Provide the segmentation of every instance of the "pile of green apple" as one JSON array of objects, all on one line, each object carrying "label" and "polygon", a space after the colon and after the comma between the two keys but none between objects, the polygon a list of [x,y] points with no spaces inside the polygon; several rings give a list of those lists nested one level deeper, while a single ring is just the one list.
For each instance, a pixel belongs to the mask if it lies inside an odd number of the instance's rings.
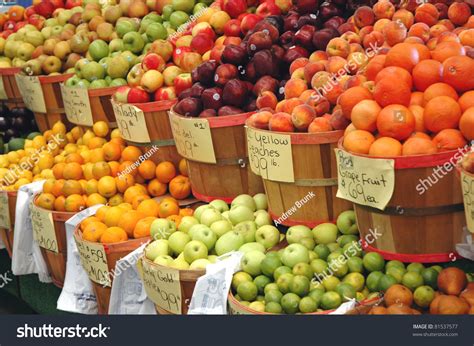
[{"label": "pile of green apple", "polygon": [[184,216],[177,228],[174,222],[166,219],[157,219],[152,223],[150,233],[154,240],[145,248],[145,257],[157,264],[181,270],[204,270],[208,264],[215,262],[217,257],[233,251],[241,251],[245,253],[262,253],[278,244],[281,239],[280,233],[277,228],[272,225],[271,219],[267,211],[267,200],[265,194],[258,194],[252,197],[248,195],[240,195],[233,200],[230,207],[222,200],[215,200],[208,204],[198,207],[195,211],[193,216]]}]

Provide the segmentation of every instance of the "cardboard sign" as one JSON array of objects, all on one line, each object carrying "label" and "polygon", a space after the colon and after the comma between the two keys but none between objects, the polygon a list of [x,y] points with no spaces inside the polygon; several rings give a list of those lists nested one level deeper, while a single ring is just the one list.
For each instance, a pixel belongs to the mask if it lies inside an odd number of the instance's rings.
[{"label": "cardboard sign", "polygon": [[208,163],[216,163],[216,159],[210,129],[209,123],[206,119],[190,118],[181,117],[170,111],[170,122],[178,153],[182,156],[193,161]]},{"label": "cardboard sign", "polygon": [[464,203],[467,226],[468,230],[472,233],[474,233],[474,177],[463,172],[461,172],[461,178],[462,188]]},{"label": "cardboard sign", "polygon": [[41,113],[46,113],[46,108],[43,91],[38,76],[27,76],[20,74],[16,74],[15,77],[19,90],[21,94],[26,107],[27,108],[34,112]]},{"label": "cardboard sign", "polygon": [[68,120],[72,123],[77,125],[88,126],[93,126],[94,121],[93,120],[91,108],[87,89],[68,87],[61,83],[61,90],[64,106],[65,112]]},{"label": "cardboard sign", "polygon": [[149,136],[143,111],[137,107],[129,104],[118,104],[112,100],[112,103],[117,123],[119,129],[122,137],[126,140],[138,143],[150,143],[151,141]]},{"label": "cardboard sign", "polygon": [[37,242],[40,247],[53,252],[58,253],[58,244],[54,227],[53,217],[51,211],[40,208],[33,203],[32,202],[31,211],[31,217],[33,232],[33,237]]},{"label": "cardboard sign", "polygon": [[90,242],[82,240],[78,234],[74,233],[74,237],[80,257],[81,263],[91,281],[93,281],[105,287],[110,287],[111,285],[110,275],[107,260],[106,253],[103,244]]},{"label": "cardboard sign", "polygon": [[4,84],[3,79],[0,75],[0,100],[7,100],[8,98],[7,94],[6,93]]},{"label": "cardboard sign", "polygon": [[248,151],[250,164],[252,171],[264,179],[269,180],[283,182],[295,182],[294,177],[292,153],[291,140],[291,136],[273,133],[268,131],[262,131],[247,127],[246,126]]},{"label": "cardboard sign", "polygon": [[338,186],[337,197],[351,201],[358,204],[384,210],[393,194],[395,182],[394,159],[379,159],[367,158],[354,155],[339,149],[335,149],[338,169]]},{"label": "cardboard sign", "polygon": [[8,195],[6,191],[0,191],[0,228],[9,229],[10,229],[10,217],[8,199]]},{"label": "cardboard sign", "polygon": [[144,258],[142,258],[142,277],[144,285],[148,298],[161,308],[175,314],[182,314],[182,302],[181,287],[179,279],[179,271],[175,269],[157,265],[154,265]]}]

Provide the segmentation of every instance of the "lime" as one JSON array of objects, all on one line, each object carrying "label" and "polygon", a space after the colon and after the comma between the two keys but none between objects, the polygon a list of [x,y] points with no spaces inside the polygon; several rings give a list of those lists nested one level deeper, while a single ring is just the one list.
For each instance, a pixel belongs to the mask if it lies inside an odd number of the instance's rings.
[{"label": "lime", "polygon": [[347,283],[340,283],[336,288],[336,290],[335,291],[342,297],[343,301],[348,301],[351,299],[357,298],[356,297],[356,293],[357,293],[353,286]]},{"label": "lime", "polygon": [[252,282],[252,277],[247,273],[242,271],[235,274],[234,275],[232,280],[232,284],[231,284],[233,289],[236,290],[240,283],[245,282]]},{"label": "lime", "polygon": [[265,302],[265,297],[262,295],[257,295],[256,299],[255,300],[259,302]]},{"label": "lime", "polygon": [[327,246],[331,252],[334,252],[338,250],[341,251],[339,244],[336,242],[331,243],[327,244]]},{"label": "lime", "polygon": [[281,314],[283,310],[281,305],[277,302],[270,302],[265,305],[265,312],[276,314]]},{"label": "lime", "polygon": [[348,272],[349,271],[347,263],[347,259],[343,256],[341,254],[342,258],[340,260],[336,260],[328,261],[328,265],[330,270],[332,269],[333,273],[333,275],[339,278],[343,278]]},{"label": "lime", "polygon": [[422,275],[417,272],[413,271],[407,271],[409,272],[405,273],[402,279],[402,284],[408,288],[413,291],[418,287],[423,285],[424,283]]},{"label": "lime", "polygon": [[238,287],[237,288],[237,292],[238,294],[243,300],[248,301],[253,301],[257,297],[258,289],[255,283],[247,281],[240,283]]},{"label": "lime", "polygon": [[394,266],[397,267],[399,267],[405,269],[405,265],[400,261],[396,260],[392,260],[388,262],[387,263],[385,268],[386,270]]},{"label": "lime", "polygon": [[322,283],[316,279],[312,279],[310,283],[310,291],[316,289],[323,289],[321,290],[325,291],[325,289]]},{"label": "lime", "polygon": [[370,293],[367,287],[365,287],[359,292],[362,293],[364,297],[367,297],[369,294]]},{"label": "lime", "polygon": [[327,257],[331,252],[327,246],[328,245],[320,244],[316,246],[313,251],[318,255],[320,259],[325,260],[327,259]]},{"label": "lime", "polygon": [[339,261],[343,261],[345,260],[345,256],[343,255],[342,250],[339,249],[333,252],[328,256],[326,260],[329,264],[330,261],[338,260]]},{"label": "lime", "polygon": [[414,292],[414,300],[417,305],[423,308],[428,308],[435,297],[435,292],[432,287],[425,285],[421,286],[419,286]]},{"label": "lime", "polygon": [[437,289],[438,285],[437,284],[437,280],[439,273],[437,270],[432,267],[421,270],[423,271],[421,273],[425,284],[433,288],[433,289]]},{"label": "lime", "polygon": [[342,303],[342,299],[340,295],[336,292],[325,292],[321,298],[321,307],[325,310],[330,310],[338,308]]},{"label": "lime", "polygon": [[323,279],[322,283],[326,291],[334,291],[337,286],[340,282],[340,281],[337,277],[333,276],[327,276],[327,277]]},{"label": "lime", "polygon": [[405,268],[404,268],[397,266],[392,266],[387,269],[386,270],[385,274],[389,274],[392,276],[396,279],[397,283],[401,283],[403,276],[406,272]]},{"label": "lime", "polygon": [[302,275],[308,278],[308,279],[312,279],[314,275],[313,270],[310,265],[311,264],[303,263],[297,263],[293,268],[292,273],[295,275]]},{"label": "lime", "polygon": [[294,275],[290,273],[285,273],[287,274],[282,274],[277,280],[276,282],[280,291],[285,294],[286,292],[287,294],[290,290],[290,284],[292,281],[294,277]]},{"label": "lime", "polygon": [[326,272],[327,270],[328,265],[326,261],[322,259],[316,259],[311,261],[310,265],[315,275],[316,274],[322,274]]},{"label": "lime", "polygon": [[365,269],[370,272],[378,271],[382,271],[384,267],[385,263],[383,257],[379,254],[375,252],[368,252],[363,258],[363,264]]},{"label": "lime", "polygon": [[283,295],[279,290],[271,290],[265,293],[265,301],[266,303],[275,302],[279,303],[280,302]]},{"label": "lime", "polygon": [[437,265],[429,267],[435,269],[439,274],[443,269],[441,266]]},{"label": "lime", "polygon": [[237,294],[234,296],[237,301],[241,302],[242,301],[241,297]]},{"label": "lime", "polygon": [[307,295],[309,291],[310,285],[310,281],[306,276],[300,275],[296,275],[291,281],[289,285],[289,288],[291,292],[296,294],[301,297],[303,297]]},{"label": "lime", "polygon": [[284,311],[288,314],[294,314],[298,312],[299,310],[300,297],[297,295],[293,293],[286,293],[282,298],[280,303]]},{"label": "lime", "polygon": [[361,291],[364,287],[365,283],[365,279],[363,275],[359,273],[348,273],[350,274],[346,275],[342,281],[344,283],[350,284],[356,291]]},{"label": "lime", "polygon": [[384,292],[388,290],[392,285],[397,284],[397,281],[392,275],[388,274],[384,274],[380,279],[378,285],[378,290]]},{"label": "lime", "polygon": [[269,277],[273,277],[275,271],[278,267],[282,266],[282,264],[277,254],[275,253],[271,255],[267,254],[260,264],[260,267],[263,274],[268,276]]},{"label": "lime", "polygon": [[283,274],[288,273],[292,273],[292,269],[288,267],[284,266],[281,266],[276,269],[275,270],[273,276],[275,281],[277,281],[279,277]]},{"label": "lime", "polygon": [[357,242],[359,238],[355,235],[341,235],[341,236],[336,239],[338,240],[336,240],[340,247],[343,248],[345,245],[354,241]]},{"label": "lime", "polygon": [[415,263],[410,263],[407,267],[407,271],[411,271],[416,272],[420,274],[421,274],[422,270],[425,269],[424,265],[420,263],[414,262]]},{"label": "lime", "polygon": [[319,258],[318,254],[313,251],[309,251],[309,255],[310,261],[315,260],[313,259],[317,259]]},{"label": "lime", "polygon": [[362,249],[358,242],[357,241],[353,241],[351,242],[346,244],[343,248],[343,253],[348,257],[352,257],[356,256],[357,257],[361,257],[362,253]]},{"label": "lime", "polygon": [[374,292],[378,291],[379,282],[381,278],[384,274],[382,272],[378,271],[373,271],[375,272],[371,272],[367,277],[366,282],[367,288],[368,288],[370,292]]},{"label": "lime", "polygon": [[364,300],[365,298],[364,294],[361,292],[356,292],[356,300],[359,302]]},{"label": "lime", "polygon": [[259,312],[264,312],[265,310],[265,304],[263,302],[259,301],[253,301],[255,302],[251,302],[248,307],[251,309],[252,309]]},{"label": "lime", "polygon": [[267,284],[264,289],[264,293],[265,295],[268,291],[272,290],[276,290],[278,291],[279,289],[277,284],[275,283],[269,283],[271,284]]},{"label": "lime", "polygon": [[362,258],[358,257],[350,257],[347,262],[348,268],[350,273],[354,272],[361,273],[364,271],[363,262]]},{"label": "lime", "polygon": [[309,292],[308,296],[312,298],[316,303],[319,308],[319,305],[322,297],[325,292],[324,289],[320,288],[322,289],[314,289]]},{"label": "lime", "polygon": [[308,296],[303,298],[302,298],[299,303],[299,308],[300,312],[305,313],[311,313],[316,311],[318,307],[318,305],[316,301],[312,298]]},{"label": "lime", "polygon": [[259,294],[263,294],[264,293],[264,289],[267,284],[271,283],[271,279],[264,275],[258,275],[253,281],[256,285],[258,289]]}]

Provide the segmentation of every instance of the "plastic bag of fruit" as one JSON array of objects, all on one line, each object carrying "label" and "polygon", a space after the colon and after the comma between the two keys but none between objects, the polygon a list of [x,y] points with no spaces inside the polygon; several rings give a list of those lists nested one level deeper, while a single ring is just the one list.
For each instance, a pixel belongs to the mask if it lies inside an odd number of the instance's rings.
[{"label": "plastic bag of fruit", "polygon": [[39,181],[22,186],[18,191],[16,209],[16,219],[14,231],[15,235],[13,245],[12,266],[12,271],[14,275],[24,275],[37,273],[40,281],[46,283],[50,283],[51,279],[49,272],[38,245],[33,239],[33,233],[30,212],[30,205],[36,193],[42,191],[44,181]]}]

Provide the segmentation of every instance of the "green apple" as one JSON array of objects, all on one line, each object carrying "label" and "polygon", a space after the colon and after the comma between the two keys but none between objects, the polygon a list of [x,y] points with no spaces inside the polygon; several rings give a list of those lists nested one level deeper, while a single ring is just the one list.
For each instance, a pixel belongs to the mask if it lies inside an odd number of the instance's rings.
[{"label": "green apple", "polygon": [[165,39],[168,37],[168,33],[165,27],[160,23],[152,23],[147,27],[146,31],[146,35],[148,39],[148,41],[152,42],[156,40],[157,39]]},{"label": "green apple", "polygon": [[162,16],[155,12],[152,12],[143,17],[143,20],[150,20],[152,22],[162,23]]},{"label": "green apple", "polygon": [[231,204],[231,208],[240,205],[246,206],[254,212],[257,210],[256,202],[255,201],[252,196],[251,196],[247,194],[243,194],[241,195],[240,195],[235,198],[234,199]]},{"label": "green apple", "polygon": [[127,33],[135,31],[135,27],[131,20],[123,19],[125,20],[119,20],[116,25],[115,29],[119,37],[119,38],[123,38]]},{"label": "green apple", "polygon": [[92,61],[86,64],[85,64],[81,70],[82,79],[83,78],[91,82],[98,79],[103,79],[105,76],[105,70],[102,65],[101,66],[98,62]]},{"label": "green apple", "polygon": [[[221,213],[229,210],[229,207],[227,203],[222,200],[217,199],[212,201],[208,204],[218,210]],[[176,67],[178,70],[180,69]]]},{"label": "green apple", "polygon": [[280,260],[278,255],[274,255],[270,253],[268,253],[265,258],[261,263],[261,265],[262,273],[270,277],[273,277],[275,271],[278,267],[282,266],[282,264]]},{"label": "green apple", "polygon": [[306,247],[300,244],[291,244],[285,248],[282,254],[281,260],[284,265],[293,268],[296,264],[301,263],[309,263],[309,253]]},{"label": "green apple", "polygon": [[49,27],[53,27],[59,25],[59,23],[57,19],[58,18],[49,18],[45,20],[44,25],[45,26]]},{"label": "green apple", "polygon": [[209,204],[204,204],[206,205],[202,205],[196,208],[193,214],[194,217],[199,221],[200,221],[202,213],[204,212],[204,210],[211,208],[213,208],[213,206]]},{"label": "green apple", "polygon": [[342,248],[348,244],[354,242],[356,242],[360,239],[355,235],[348,235],[344,234],[340,236],[336,240],[340,247]]},{"label": "green apple", "polygon": [[124,48],[123,40],[119,38],[115,38],[109,42],[109,51],[110,53],[117,52],[121,52],[125,49]]},{"label": "green apple", "polygon": [[211,263],[216,263],[218,258],[218,256],[214,255],[210,255],[209,254],[208,259]]},{"label": "green apple", "polygon": [[21,43],[20,44],[16,53],[18,58],[19,58],[25,61],[30,60],[33,52],[34,52],[35,48],[35,46],[29,43],[25,42]]},{"label": "green apple", "polygon": [[183,11],[187,13],[191,13],[195,4],[195,1],[193,0],[173,0],[172,2],[172,6],[175,12],[176,11]]},{"label": "green apple", "polygon": [[128,32],[123,36],[124,49],[128,50],[134,53],[138,53],[141,52],[144,47],[145,43],[141,35],[137,32]]},{"label": "green apple", "polygon": [[70,87],[77,87],[77,83],[82,79],[75,75],[65,81],[65,86]]},{"label": "green apple", "polygon": [[337,226],[331,223],[323,223],[313,228],[312,232],[315,240],[317,244],[327,244],[331,243],[336,242],[338,233],[338,229]]},{"label": "green apple", "polygon": [[161,255],[157,257],[156,257],[154,261],[152,261],[156,264],[164,266],[171,266],[174,260],[171,256],[167,255]]},{"label": "green apple", "polygon": [[280,240],[280,234],[277,228],[273,226],[269,225],[264,225],[257,229],[255,236],[257,242],[262,244],[266,249],[269,249],[278,244]]},{"label": "green apple", "polygon": [[231,224],[236,225],[241,222],[246,221],[253,221],[254,219],[253,211],[249,207],[242,205],[238,205],[231,207],[231,208],[229,212],[229,220],[233,223]]},{"label": "green apple", "polygon": [[183,259],[181,258],[178,258],[174,259],[172,264],[169,266],[175,269],[182,270],[188,270],[190,269],[190,265]]},{"label": "green apple", "polygon": [[89,46],[88,52],[95,61],[98,61],[108,56],[109,54],[109,46],[105,41],[98,39],[92,42]]},{"label": "green apple", "polygon": [[194,261],[193,261],[189,267],[190,270],[205,270],[207,266],[208,265],[212,263],[207,259],[203,258],[202,258]]},{"label": "green apple", "polygon": [[170,22],[172,28],[176,29],[178,28],[182,25],[186,23],[189,19],[189,17],[187,13],[182,11],[174,11],[170,16],[169,22]]},{"label": "green apple", "polygon": [[195,15],[201,11],[202,11],[209,6],[205,5],[207,4],[202,3],[198,3],[194,6],[193,10],[193,14]]},{"label": "green apple", "polygon": [[293,226],[288,229],[286,233],[286,238],[289,244],[298,243],[300,243],[301,240],[305,238],[313,238],[313,235],[310,228],[306,226],[302,225],[296,225],[298,226]]},{"label": "green apple", "polygon": [[76,86],[79,88],[84,89],[88,89],[90,85],[90,82],[89,81],[85,79],[81,79],[77,84]]},{"label": "green apple", "polygon": [[260,251],[261,253],[265,253],[265,248],[260,244],[256,242],[251,242],[243,245],[237,250],[244,253],[246,253],[250,251]]},{"label": "green apple", "polygon": [[241,266],[242,270],[243,270],[252,276],[255,277],[261,274],[261,270],[260,265],[264,258],[265,258],[265,254],[260,251],[254,250],[245,253],[241,260]]},{"label": "green apple", "polygon": [[150,228],[150,235],[152,239],[168,239],[172,233],[176,232],[176,224],[173,222],[169,220],[162,218],[160,218],[153,221]]},{"label": "green apple", "polygon": [[256,208],[258,210],[265,210],[265,212],[268,208],[268,203],[266,194],[262,193],[261,193],[254,195],[253,198],[255,202]]},{"label": "green apple", "polygon": [[169,242],[169,246],[173,254],[177,255],[181,254],[184,250],[185,245],[191,241],[191,237],[186,233],[178,231],[171,234],[168,239]]},{"label": "green apple", "polygon": [[215,222],[223,219],[220,212],[216,209],[212,208],[207,208],[209,209],[204,210],[201,215],[200,218],[200,223],[209,226],[213,224]]},{"label": "green apple", "polygon": [[184,253],[184,258],[187,263],[191,263],[198,259],[205,258],[207,258],[208,254],[208,250],[206,246],[203,242],[195,240],[191,241],[185,245],[183,253]]},{"label": "green apple", "polygon": [[222,213],[221,214],[223,218],[230,222],[229,217],[229,210],[225,211]]},{"label": "green apple", "polygon": [[238,224],[234,227],[234,231],[236,231],[240,233],[244,238],[244,242],[247,243],[251,242],[255,242],[256,238],[255,237],[257,227],[254,221],[243,221]]},{"label": "green apple", "polygon": [[51,32],[54,37],[54,35],[58,36],[62,33],[63,29],[63,26],[57,25],[52,27],[52,31]]},{"label": "green apple", "polygon": [[171,15],[174,11],[173,7],[171,4],[163,6],[162,15],[163,20],[168,21],[169,21]]},{"label": "green apple", "polygon": [[92,81],[89,87],[90,89],[94,89],[107,88],[109,86],[106,80],[104,79],[98,79],[93,81]]},{"label": "green apple", "polygon": [[164,239],[160,239],[152,242],[146,246],[145,251],[145,255],[149,260],[153,261],[159,256],[164,256],[169,255],[171,254],[168,242],[169,241]]},{"label": "green apple", "polygon": [[178,227],[178,231],[185,232],[183,233],[188,233],[191,227],[195,225],[199,224],[199,222],[195,217],[191,216],[184,216],[181,220]]},{"label": "green apple", "polygon": [[124,78],[126,77],[129,70],[129,63],[124,56],[120,55],[119,55],[112,58],[107,69],[107,74],[111,77],[115,79],[118,78]]},{"label": "green apple", "polygon": [[192,238],[195,232],[196,232],[203,229],[205,230],[209,230],[210,228],[208,226],[201,224],[197,224],[192,226],[191,227],[188,232],[189,236]]},{"label": "green apple", "polygon": [[214,248],[214,246],[217,240],[217,236],[216,235],[211,229],[207,228],[208,229],[201,228],[192,233],[192,240],[195,240],[203,242],[206,246],[209,251]]},{"label": "green apple", "polygon": [[44,42],[44,38],[40,31],[30,31],[25,34],[25,42],[27,42],[31,44],[36,47],[37,47],[43,44]]},{"label": "green apple", "polygon": [[253,280],[251,276],[247,273],[243,271],[240,271],[233,275],[231,285],[234,290],[237,290],[237,288],[241,283],[246,282],[253,282]]},{"label": "green apple", "polygon": [[219,256],[232,251],[236,251],[244,244],[244,240],[243,236],[239,233],[234,231],[230,231],[222,235],[217,241],[215,245],[216,253]]},{"label": "green apple", "polygon": [[217,237],[221,237],[224,234],[232,230],[233,229],[233,225],[227,220],[226,219],[222,219],[211,224],[210,229],[215,233]]},{"label": "green apple", "polygon": [[344,234],[358,234],[359,232],[357,225],[356,220],[355,212],[352,210],[342,212],[338,217],[337,220],[337,227],[343,235]]},{"label": "green apple", "polygon": [[128,85],[128,83],[125,79],[121,78],[114,78],[109,84],[110,87],[115,87]]},{"label": "green apple", "polygon": [[271,218],[269,214],[266,210],[257,210],[254,214],[255,220],[254,220],[258,228],[264,225],[273,225],[272,219]]}]

